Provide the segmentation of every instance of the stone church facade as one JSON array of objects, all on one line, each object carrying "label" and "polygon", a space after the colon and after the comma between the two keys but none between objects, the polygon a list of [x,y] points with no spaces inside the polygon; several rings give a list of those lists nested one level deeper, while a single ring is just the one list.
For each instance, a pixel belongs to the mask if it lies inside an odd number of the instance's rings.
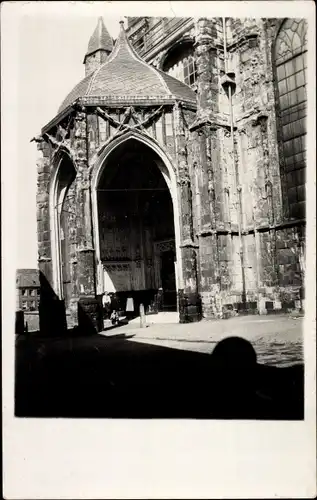
[{"label": "stone church facade", "polygon": [[262,314],[283,309],[304,309],[306,143],[306,88],[307,22],[302,19],[128,18],[127,30],[122,27],[114,44],[101,18],[90,40],[84,60],[86,75],[65,99],[55,117],[35,139],[39,148],[37,209],[39,269],[58,300],[63,301],[73,324],[78,322],[78,304],[89,315],[102,292],[116,292],[124,306],[127,297],[134,297],[135,304],[144,303],[147,309],[179,310],[180,322],[196,321],[202,318],[225,318],[233,314],[250,312]]}]

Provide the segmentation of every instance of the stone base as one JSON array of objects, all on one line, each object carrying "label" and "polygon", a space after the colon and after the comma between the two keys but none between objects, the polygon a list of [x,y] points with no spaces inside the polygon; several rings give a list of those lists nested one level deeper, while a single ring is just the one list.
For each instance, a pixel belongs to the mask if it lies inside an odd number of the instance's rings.
[{"label": "stone base", "polygon": [[182,290],[178,290],[179,309],[180,323],[186,323],[197,322],[202,319],[202,315],[201,300],[200,296],[196,293],[186,293]]},{"label": "stone base", "polygon": [[18,310],[20,311],[16,311],[15,324],[15,333],[18,335],[20,335],[24,333],[24,314],[23,310]]},{"label": "stone base", "polygon": [[222,299],[220,291],[218,285],[214,285],[208,292],[201,292],[202,308],[202,314],[205,319],[221,319],[223,316]]},{"label": "stone base", "polygon": [[84,335],[88,335],[97,333],[103,330],[103,321],[102,306],[100,298],[90,297],[81,297],[78,302],[78,326],[80,330]]},{"label": "stone base", "polygon": [[39,323],[40,331],[41,335],[53,337],[59,337],[64,335],[67,331],[66,315],[65,306],[64,300],[55,299],[49,300],[47,299],[43,300],[41,299],[39,306]]},{"label": "stone base", "polygon": [[66,313],[67,319],[67,324],[68,328],[74,328],[78,326],[78,298],[76,297],[72,297],[69,302]]}]

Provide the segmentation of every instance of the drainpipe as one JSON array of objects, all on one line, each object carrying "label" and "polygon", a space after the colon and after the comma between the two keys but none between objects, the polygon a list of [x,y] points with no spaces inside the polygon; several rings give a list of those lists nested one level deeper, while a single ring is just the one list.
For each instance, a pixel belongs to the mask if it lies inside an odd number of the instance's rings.
[{"label": "drainpipe", "polygon": [[222,18],[223,28],[224,52],[225,75],[222,78],[222,85],[228,97],[230,114],[230,126],[231,146],[234,177],[234,188],[237,197],[236,208],[238,219],[239,249],[239,254],[241,266],[242,278],[242,302],[245,310],[246,308],[246,285],[245,276],[244,259],[242,235],[242,200],[241,196],[242,192],[239,179],[238,167],[235,161],[234,123],[232,97],[236,87],[234,72],[228,71],[227,45],[226,28],[226,18]]}]

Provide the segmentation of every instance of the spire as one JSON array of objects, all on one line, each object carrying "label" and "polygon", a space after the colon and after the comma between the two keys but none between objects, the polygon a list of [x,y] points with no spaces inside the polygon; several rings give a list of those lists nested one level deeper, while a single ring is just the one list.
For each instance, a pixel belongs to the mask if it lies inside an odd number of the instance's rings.
[{"label": "spire", "polygon": [[129,39],[125,30],[124,23],[125,25],[124,20],[121,19],[119,22],[120,26],[120,30],[118,36],[111,54],[108,60],[109,62],[115,58],[119,52],[123,52],[132,54],[134,58],[138,60],[144,64],[146,64],[140,57],[137,52],[136,52]]},{"label": "spire", "polygon": [[93,71],[99,67],[106,59],[108,55],[112,52],[113,46],[113,42],[111,37],[106,28],[102,17],[99,17],[97,25],[89,41],[87,51],[84,59],[84,63],[86,67],[86,75],[90,74]]},{"label": "spire", "polygon": [[85,56],[85,59],[90,55],[99,50],[103,50],[110,53],[112,51],[113,45],[112,39],[106,28],[102,17],[99,17],[97,25],[89,41],[87,52]]}]

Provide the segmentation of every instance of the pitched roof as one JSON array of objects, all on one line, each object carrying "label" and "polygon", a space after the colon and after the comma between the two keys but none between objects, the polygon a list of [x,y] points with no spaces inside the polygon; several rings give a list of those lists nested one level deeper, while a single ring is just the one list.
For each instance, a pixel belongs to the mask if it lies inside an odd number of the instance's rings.
[{"label": "pitched roof", "polygon": [[104,50],[110,53],[113,48],[113,42],[111,37],[107,30],[102,18],[103,17],[99,17],[97,25],[89,41],[88,46],[87,52],[84,59],[84,63],[88,56],[94,53],[99,50]]},{"label": "pitched roof", "polygon": [[16,275],[16,286],[19,288],[25,288],[30,287],[35,288],[40,286],[39,275],[39,271],[36,269],[18,269]]},{"label": "pitched roof", "polygon": [[163,100],[170,99],[188,101],[195,105],[196,103],[196,95],[192,89],[186,84],[163,72],[158,70],[143,61],[133,48],[130,43],[123,27],[123,23],[121,23],[121,29],[114,48],[112,52],[105,63],[99,67],[96,71],[81,81],[70,93],[66,98],[59,109],[60,112],[73,103],[77,98],[84,97],[95,97],[120,98],[120,100],[139,99],[145,100],[149,98],[159,100]]}]

